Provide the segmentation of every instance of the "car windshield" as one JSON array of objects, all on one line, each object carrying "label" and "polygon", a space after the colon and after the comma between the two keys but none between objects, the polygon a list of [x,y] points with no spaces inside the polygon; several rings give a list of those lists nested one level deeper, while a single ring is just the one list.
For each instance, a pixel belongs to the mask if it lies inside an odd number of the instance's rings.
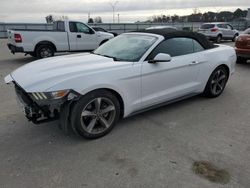
[{"label": "car windshield", "polygon": [[105,43],[93,52],[95,54],[113,58],[116,61],[139,61],[140,59],[147,50],[154,44],[157,39],[157,37],[144,35],[134,34],[123,34]]},{"label": "car windshield", "polygon": [[250,28],[246,29],[243,33],[244,34],[250,34]]},{"label": "car windshield", "polygon": [[210,29],[216,26],[213,24],[203,24],[201,27],[201,29]]}]

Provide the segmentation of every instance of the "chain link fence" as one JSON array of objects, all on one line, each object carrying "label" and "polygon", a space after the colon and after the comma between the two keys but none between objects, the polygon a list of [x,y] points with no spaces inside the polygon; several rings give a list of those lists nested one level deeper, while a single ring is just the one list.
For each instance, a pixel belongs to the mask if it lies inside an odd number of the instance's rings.
[{"label": "chain link fence", "polygon": [[[178,28],[181,29],[193,31],[197,31],[199,27],[204,23],[201,22],[185,22],[181,23],[114,23],[116,24],[111,23],[107,23],[89,24],[91,26],[96,26],[101,27],[109,31],[117,32],[118,34],[126,32],[139,30],[144,29],[149,27],[165,25],[163,26],[173,26]],[[6,33],[8,29],[22,29],[26,30],[30,29],[37,30],[52,30],[53,28],[52,24],[43,24],[23,23],[0,23],[0,38],[7,38],[7,33]],[[231,25],[236,29],[241,31],[246,29],[250,24],[247,22],[242,21],[240,22],[231,22]]]}]

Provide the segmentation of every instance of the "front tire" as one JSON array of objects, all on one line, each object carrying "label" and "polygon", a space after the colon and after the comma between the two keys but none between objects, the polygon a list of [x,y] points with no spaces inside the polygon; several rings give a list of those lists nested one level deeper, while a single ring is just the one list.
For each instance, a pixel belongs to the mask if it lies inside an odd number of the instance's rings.
[{"label": "front tire", "polygon": [[224,90],[228,79],[229,74],[224,66],[219,66],[212,72],[211,76],[210,76],[205,88],[204,93],[203,91],[204,96],[211,98],[214,98],[220,96]]},{"label": "front tire", "polygon": [[106,90],[97,90],[85,95],[75,104],[72,110],[72,115],[71,120],[72,126],[74,126],[79,134],[85,138],[90,139],[94,139],[99,138],[107,134],[112,130],[119,119],[120,115],[120,105],[118,99],[110,92]]}]

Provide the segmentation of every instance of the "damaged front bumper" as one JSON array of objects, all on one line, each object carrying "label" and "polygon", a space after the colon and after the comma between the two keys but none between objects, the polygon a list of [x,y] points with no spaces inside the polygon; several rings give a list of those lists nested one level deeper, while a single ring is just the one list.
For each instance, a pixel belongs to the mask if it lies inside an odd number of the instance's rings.
[{"label": "damaged front bumper", "polygon": [[78,98],[79,94],[73,91],[69,91],[64,97],[57,99],[48,99],[36,100],[31,93],[28,93],[18,85],[19,84],[14,83],[17,97],[17,100],[23,111],[27,119],[35,124],[38,124],[47,122],[59,119],[62,106],[66,103],[70,101],[72,101]]}]

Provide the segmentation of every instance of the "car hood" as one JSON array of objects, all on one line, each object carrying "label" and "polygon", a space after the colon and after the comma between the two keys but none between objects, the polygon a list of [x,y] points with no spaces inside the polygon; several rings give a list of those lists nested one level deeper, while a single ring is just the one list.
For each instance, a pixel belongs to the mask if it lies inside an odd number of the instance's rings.
[{"label": "car hood", "polygon": [[[103,71],[107,71],[114,68],[122,66],[131,65],[131,62],[117,62],[110,58],[105,57],[93,54],[85,53],[80,54],[68,55],[50,58],[40,60],[32,62],[21,67],[14,71],[8,76],[4,79],[7,83],[9,81],[10,77],[21,87],[28,92],[42,92],[47,91],[51,88],[57,84],[69,79],[84,75],[88,75],[98,73],[98,74]],[[71,88],[63,88],[66,89],[73,89]]]},{"label": "car hood", "polygon": [[97,31],[97,33],[101,34],[100,35],[112,38],[115,36],[111,33],[101,31]]}]

